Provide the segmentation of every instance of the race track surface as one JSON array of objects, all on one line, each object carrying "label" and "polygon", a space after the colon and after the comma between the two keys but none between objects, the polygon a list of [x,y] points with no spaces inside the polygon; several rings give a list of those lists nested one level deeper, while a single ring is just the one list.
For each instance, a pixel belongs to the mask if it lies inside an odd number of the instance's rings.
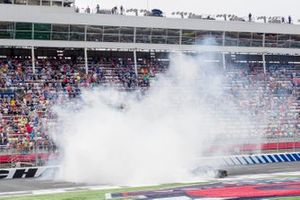
[{"label": "race track surface", "polygon": [[300,162],[292,162],[288,163],[279,163],[267,164],[255,165],[239,166],[235,166],[223,168],[226,169],[228,171],[228,175],[230,176],[245,175],[250,174],[267,174],[281,172],[295,172],[300,171]]},{"label": "race track surface", "polygon": [[129,199],[152,200],[157,200],[161,199],[164,200],[168,199],[181,200],[186,200],[205,199],[209,198],[228,199],[253,199],[262,199],[280,197],[287,197],[300,196],[300,178],[273,178],[271,179],[266,179],[250,180],[246,179],[238,181],[214,182],[216,183],[197,184],[169,189],[152,190],[144,191],[125,192],[117,193],[109,193],[105,196],[109,199],[117,199],[124,198]]},{"label": "race track surface", "polygon": [[84,187],[88,185],[84,184],[79,184],[67,182],[63,182],[50,180],[28,179],[13,179],[11,180],[1,180],[0,183],[0,193],[9,192],[25,191],[40,190],[54,189],[67,188]]},{"label": "race track surface", "polygon": [[[30,191],[47,190],[68,189],[68,191],[73,190],[82,190],[92,187],[97,188],[106,187],[99,185],[91,185],[74,183],[58,181],[53,180],[33,179],[16,179],[12,180],[0,180],[0,196],[7,195],[7,193]],[[242,175],[264,174],[280,172],[295,172],[300,171],[300,161],[295,163],[286,163],[266,164],[249,166],[231,167],[226,168],[228,171],[229,178],[234,177],[232,178]]]}]

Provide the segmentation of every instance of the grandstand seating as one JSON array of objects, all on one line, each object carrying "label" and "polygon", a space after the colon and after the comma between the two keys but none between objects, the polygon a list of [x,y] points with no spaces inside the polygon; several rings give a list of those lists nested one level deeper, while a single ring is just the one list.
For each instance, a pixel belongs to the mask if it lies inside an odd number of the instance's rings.
[{"label": "grandstand seating", "polygon": [[[268,115],[268,120],[261,125],[267,137],[276,137],[280,136],[285,137],[290,137],[299,136],[299,122],[298,118],[299,112],[298,88],[296,84],[298,78],[299,72],[296,66],[273,66],[268,67],[266,75],[261,71],[263,67],[252,66],[242,67],[239,66],[231,68],[228,73],[232,80],[231,83],[230,88],[234,88],[235,95],[239,97],[239,102],[238,103],[246,108],[250,106],[252,111],[257,114],[264,109],[263,112]],[[247,93],[244,93],[245,89],[247,89]],[[255,131],[254,126],[251,130]],[[249,93],[250,89],[251,93]]]},{"label": "grandstand seating", "polygon": [[[47,133],[49,125],[53,121],[54,115],[48,110],[58,97],[73,98],[79,95],[82,87],[94,87],[98,85],[107,86],[113,86],[121,90],[133,90],[139,88],[147,89],[150,85],[150,79],[167,70],[168,62],[157,59],[138,59],[138,77],[136,77],[133,61],[129,58],[106,58],[89,60],[89,69],[88,74],[85,73],[84,62],[80,60],[56,59],[37,59],[36,64],[36,74],[33,74],[31,60],[16,58],[6,58],[0,60],[0,138],[0,151],[6,153],[28,153],[37,148],[41,151],[49,152],[56,149],[55,145]],[[272,120],[260,124],[260,129],[254,128],[257,124],[249,124],[248,129],[252,129],[253,136],[260,134],[263,129],[269,139],[280,137],[284,138],[299,137],[299,111],[300,67],[293,65],[282,66],[276,65],[270,65],[267,69],[267,74],[263,74],[263,67],[259,64],[253,65],[231,64],[225,73],[229,81],[224,85],[233,97],[238,95],[240,109],[251,107],[254,115],[263,108],[266,113],[278,109],[279,112],[268,113]],[[237,134],[233,124],[230,130],[233,134]],[[251,91],[251,96],[244,95],[246,89]]]},{"label": "grandstand seating", "polygon": [[[36,146],[41,150],[47,150],[55,146],[47,134],[47,128],[51,120],[51,114],[48,109],[59,96],[63,97],[74,98],[80,94],[80,88],[85,87],[93,87],[98,85],[107,86],[113,86],[121,90],[130,90],[139,87],[149,87],[149,77],[155,75],[162,67],[158,68],[159,65],[155,65],[149,61],[143,60],[138,63],[143,66],[139,72],[138,80],[136,77],[132,61],[126,60],[104,59],[90,62],[88,75],[85,72],[84,64],[82,61],[60,60],[37,60],[36,65],[36,74],[33,75],[31,60],[21,59],[2,59],[0,62],[0,100],[1,104],[0,109],[0,145],[2,152],[7,152],[8,148],[12,152],[26,153],[32,151]],[[37,139],[37,144],[33,143]]]}]

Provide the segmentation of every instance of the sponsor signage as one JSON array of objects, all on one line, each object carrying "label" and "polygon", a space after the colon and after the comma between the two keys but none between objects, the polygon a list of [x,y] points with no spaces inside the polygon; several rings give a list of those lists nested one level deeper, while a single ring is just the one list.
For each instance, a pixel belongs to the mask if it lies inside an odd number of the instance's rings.
[{"label": "sponsor signage", "polygon": [[19,168],[14,168],[4,169],[0,169],[0,180],[3,179],[12,179],[29,178],[36,178],[42,176],[43,174],[50,173],[58,169],[57,165],[53,167],[37,167]]}]

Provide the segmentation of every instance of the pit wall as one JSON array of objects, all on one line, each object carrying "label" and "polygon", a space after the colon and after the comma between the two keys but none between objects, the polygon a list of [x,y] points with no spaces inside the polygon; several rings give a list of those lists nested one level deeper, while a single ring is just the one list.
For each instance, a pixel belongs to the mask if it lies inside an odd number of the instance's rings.
[{"label": "pit wall", "polygon": [[300,162],[300,153],[298,152],[293,152],[289,153],[282,153],[262,154],[246,155],[242,155],[232,156],[221,158],[221,162],[224,164],[222,165],[231,166],[249,165],[266,164],[278,163],[293,162]]}]

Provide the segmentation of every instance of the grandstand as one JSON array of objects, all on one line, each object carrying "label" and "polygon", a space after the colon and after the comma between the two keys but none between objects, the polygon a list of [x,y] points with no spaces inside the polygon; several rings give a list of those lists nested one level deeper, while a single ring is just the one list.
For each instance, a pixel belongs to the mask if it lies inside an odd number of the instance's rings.
[{"label": "grandstand", "polygon": [[[26,0],[0,1],[0,121],[0,162],[13,167],[19,162],[43,164],[43,160],[58,153],[56,146],[47,133],[48,129],[55,123],[55,117],[50,109],[55,101],[66,101],[80,95],[81,89],[98,86],[112,86],[118,89],[127,91],[138,90],[146,91],[151,85],[151,80],[168,69],[170,52],[183,52],[189,54],[214,54],[214,60],[207,61],[216,65],[226,74],[230,82],[223,86],[232,90],[235,95],[242,96],[244,89],[253,89],[253,96],[245,98],[239,107],[252,106],[254,111],[259,109],[265,104],[278,108],[279,112],[268,122],[261,125],[260,129],[255,129],[251,123],[248,128],[253,128],[253,134],[248,137],[256,137],[263,129],[268,142],[258,147],[250,142],[238,148],[237,154],[260,149],[267,151],[294,151],[300,148],[299,116],[300,104],[300,26],[291,24],[263,24],[251,22],[231,21],[219,21],[199,19],[178,19],[161,17],[76,13],[72,1],[58,0]],[[235,135],[234,128],[233,123],[231,132]]]}]

